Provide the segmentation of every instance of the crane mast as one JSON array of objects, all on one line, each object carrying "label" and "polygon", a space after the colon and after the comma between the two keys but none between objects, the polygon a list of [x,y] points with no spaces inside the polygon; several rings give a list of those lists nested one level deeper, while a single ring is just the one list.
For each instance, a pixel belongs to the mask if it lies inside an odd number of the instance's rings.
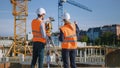
[{"label": "crane mast", "polygon": [[64,1],[60,0],[58,0],[58,27],[62,25],[62,23],[60,22],[62,22],[63,10],[63,5]]},{"label": "crane mast", "polygon": [[[13,51],[14,55],[15,56],[20,53],[24,54],[25,55],[26,55],[26,51],[28,51],[25,49],[29,48],[26,43],[26,21],[28,14],[28,0],[10,0],[13,7],[13,12],[12,13],[14,17],[14,42],[12,46],[10,48],[6,55],[8,55],[10,51]],[[29,50],[30,52],[30,49]]]}]

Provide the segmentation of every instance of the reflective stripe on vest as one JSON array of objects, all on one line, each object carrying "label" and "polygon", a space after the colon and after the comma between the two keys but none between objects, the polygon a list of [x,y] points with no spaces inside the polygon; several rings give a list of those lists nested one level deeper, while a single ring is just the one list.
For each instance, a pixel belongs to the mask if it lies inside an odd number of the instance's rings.
[{"label": "reflective stripe on vest", "polygon": [[66,36],[65,39],[64,38],[63,42],[77,42],[77,40],[64,40],[67,39],[76,37],[76,34],[72,34],[74,35]]},{"label": "reflective stripe on vest", "polygon": [[62,42],[77,42],[77,40],[65,40]]},{"label": "reflective stripe on vest", "polygon": [[32,32],[41,33],[39,31],[33,30],[32,31]]},{"label": "reflective stripe on vest", "polygon": [[77,35],[75,34],[72,35],[64,37],[67,38],[75,37]]},{"label": "reflective stripe on vest", "polygon": [[32,36],[38,38],[43,38],[39,35],[41,34],[40,31],[32,30],[33,33],[35,33],[37,34]]},{"label": "reflective stripe on vest", "polygon": [[38,35],[33,35],[34,38],[44,38]]}]

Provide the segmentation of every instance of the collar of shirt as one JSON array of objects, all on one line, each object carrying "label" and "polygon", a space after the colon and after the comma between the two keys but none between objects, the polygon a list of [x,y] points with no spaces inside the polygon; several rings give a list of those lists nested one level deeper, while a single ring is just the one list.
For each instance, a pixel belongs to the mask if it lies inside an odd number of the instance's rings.
[{"label": "collar of shirt", "polygon": [[37,18],[39,21],[44,22],[41,18]]}]

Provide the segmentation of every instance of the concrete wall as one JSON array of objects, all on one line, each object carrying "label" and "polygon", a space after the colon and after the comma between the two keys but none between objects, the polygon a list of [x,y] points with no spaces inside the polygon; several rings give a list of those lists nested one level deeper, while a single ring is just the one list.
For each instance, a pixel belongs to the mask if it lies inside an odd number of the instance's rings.
[{"label": "concrete wall", "polygon": [[120,67],[120,49],[118,49],[114,51],[107,54],[105,58],[105,66],[108,67]]},{"label": "concrete wall", "polygon": [[10,63],[0,63],[0,68],[10,68]]}]

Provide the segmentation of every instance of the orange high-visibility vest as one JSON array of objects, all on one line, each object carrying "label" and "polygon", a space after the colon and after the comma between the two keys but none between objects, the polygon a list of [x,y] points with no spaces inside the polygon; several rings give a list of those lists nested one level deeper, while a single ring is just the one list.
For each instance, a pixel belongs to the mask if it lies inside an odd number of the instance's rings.
[{"label": "orange high-visibility vest", "polygon": [[75,24],[71,24],[69,23],[65,25],[60,28],[64,35],[64,39],[62,43],[63,44],[61,44],[63,49],[76,49],[77,47],[77,41],[76,32],[76,28]]},{"label": "orange high-visibility vest", "polygon": [[41,34],[40,28],[42,21],[35,19],[32,21],[32,29],[33,39],[31,39],[35,42],[39,42],[46,43],[46,39],[42,37],[42,32]]}]

